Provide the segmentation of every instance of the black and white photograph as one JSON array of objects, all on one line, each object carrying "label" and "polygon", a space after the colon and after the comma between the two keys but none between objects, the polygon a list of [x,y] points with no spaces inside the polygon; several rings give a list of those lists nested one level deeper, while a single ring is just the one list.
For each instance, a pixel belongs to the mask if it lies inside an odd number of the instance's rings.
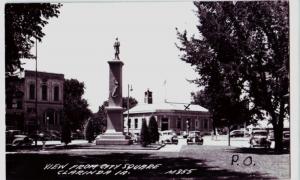
[{"label": "black and white photograph", "polygon": [[292,61],[298,61],[291,54],[291,28],[294,24],[291,20],[291,1],[285,0],[261,1],[109,1],[19,2],[10,1],[3,3],[4,37],[4,53],[3,90],[5,145],[5,180],[57,180],[142,179],[294,179],[295,162],[299,162],[293,146],[299,145],[298,132],[299,124],[292,112],[291,99],[296,99],[292,89],[299,79],[291,79]]}]

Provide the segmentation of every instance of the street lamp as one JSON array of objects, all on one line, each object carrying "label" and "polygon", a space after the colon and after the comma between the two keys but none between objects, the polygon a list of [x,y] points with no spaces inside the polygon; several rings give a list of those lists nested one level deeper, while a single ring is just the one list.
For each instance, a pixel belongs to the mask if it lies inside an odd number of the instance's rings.
[{"label": "street lamp", "polygon": [[129,105],[130,91],[133,91],[132,87],[133,86],[128,84],[128,91],[127,106],[127,133],[129,136],[129,124],[130,126],[129,117]]},{"label": "street lamp", "polygon": [[221,121],[225,122],[227,124],[228,134],[228,146],[230,146],[230,124],[228,119],[224,118],[222,118]]},{"label": "street lamp", "polygon": [[49,124],[49,116],[47,116],[46,119],[46,129],[48,132],[49,128],[48,130],[49,126],[48,128]]},{"label": "street lamp", "polygon": [[189,122],[190,121],[186,120],[186,127],[187,135],[189,132]]}]

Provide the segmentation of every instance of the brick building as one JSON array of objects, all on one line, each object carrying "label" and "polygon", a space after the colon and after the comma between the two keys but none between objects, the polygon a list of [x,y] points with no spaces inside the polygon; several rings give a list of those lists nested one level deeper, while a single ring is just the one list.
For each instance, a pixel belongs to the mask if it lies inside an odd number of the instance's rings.
[{"label": "brick building", "polygon": [[[36,87],[35,71],[30,71],[26,70],[23,78],[19,79],[12,80],[7,82],[7,84],[11,83],[15,84],[17,89],[10,99],[7,101],[6,114],[6,125],[7,129],[18,129],[25,132],[30,133],[36,130],[36,128],[41,131],[48,130],[60,130],[60,124],[62,120],[63,116],[63,93],[64,75],[60,74],[44,72],[37,72],[37,85]],[[35,105],[37,102],[37,114]]]}]

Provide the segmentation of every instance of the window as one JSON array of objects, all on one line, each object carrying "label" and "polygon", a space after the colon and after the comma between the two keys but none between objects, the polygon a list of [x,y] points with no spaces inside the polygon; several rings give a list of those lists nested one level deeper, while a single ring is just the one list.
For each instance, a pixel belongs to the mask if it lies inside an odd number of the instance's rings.
[{"label": "window", "polygon": [[178,117],[176,125],[177,129],[181,129],[181,119],[179,118]]},{"label": "window", "polygon": [[199,128],[199,120],[196,120],[195,123],[196,128]]},{"label": "window", "polygon": [[204,129],[207,129],[208,128],[208,124],[207,121],[209,120],[205,119],[204,120]]},{"label": "window", "polygon": [[59,101],[59,88],[60,87],[56,86],[54,88],[54,101]]},{"label": "window", "polygon": [[47,100],[47,85],[42,85],[42,100]]},{"label": "window", "polygon": [[35,85],[34,84],[30,84],[29,89],[29,99],[33,100],[34,98],[35,100]]},{"label": "window", "polygon": [[161,131],[168,130],[169,126],[168,118],[162,118],[161,121]]},{"label": "window", "polygon": [[128,119],[127,126],[128,124],[128,128],[131,128],[131,119]]},{"label": "window", "polygon": [[138,127],[138,119],[135,119],[134,125],[135,123],[135,129],[139,128]]}]

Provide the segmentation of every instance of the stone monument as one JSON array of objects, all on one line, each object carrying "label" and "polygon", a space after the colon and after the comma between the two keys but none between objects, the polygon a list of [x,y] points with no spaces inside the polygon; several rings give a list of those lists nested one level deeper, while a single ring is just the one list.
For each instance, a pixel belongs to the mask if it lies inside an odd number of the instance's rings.
[{"label": "stone monument", "polygon": [[115,52],[115,56],[114,60],[108,61],[109,67],[109,105],[105,109],[107,113],[107,128],[104,134],[97,136],[96,141],[96,145],[125,145],[130,143],[130,140],[126,138],[124,134],[123,121],[123,117],[122,96],[122,67],[124,63],[120,60],[119,56],[119,52],[120,43],[116,37],[116,41],[114,45]]}]

